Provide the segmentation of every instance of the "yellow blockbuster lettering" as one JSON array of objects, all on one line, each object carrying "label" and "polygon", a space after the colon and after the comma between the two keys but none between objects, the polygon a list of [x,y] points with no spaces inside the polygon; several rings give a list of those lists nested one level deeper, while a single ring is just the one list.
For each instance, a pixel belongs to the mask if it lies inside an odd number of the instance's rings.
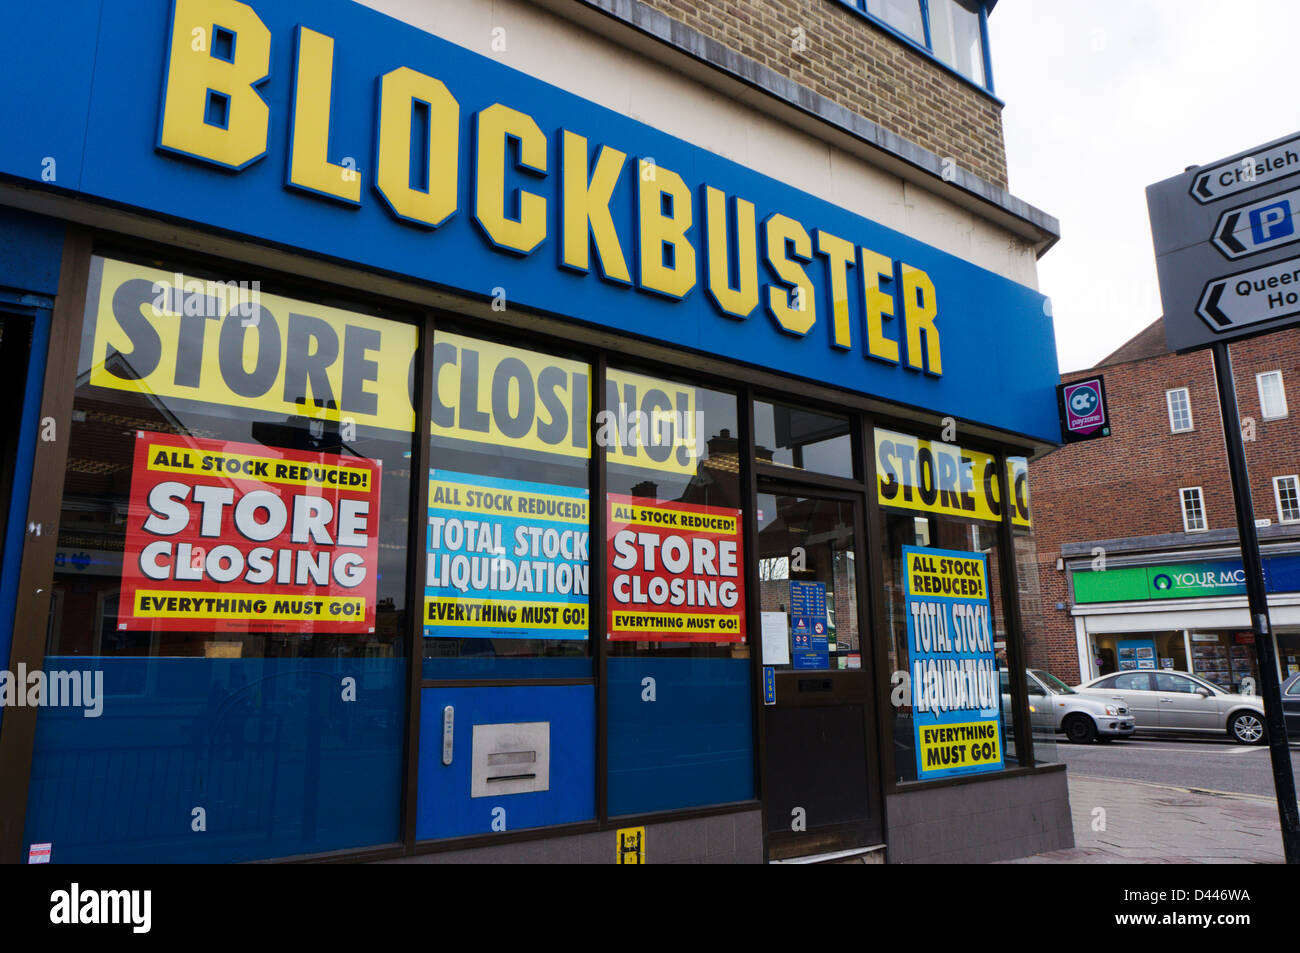
[{"label": "yellow blockbuster lettering", "polygon": [[376,188],[399,219],[435,228],[456,212],[459,183],[459,104],[441,81],[406,67],[401,67],[381,76],[376,167]]},{"label": "yellow blockbuster lettering", "polygon": [[522,189],[516,190],[518,217],[514,219],[507,210],[505,174],[508,142],[513,139],[519,143],[519,167],[539,175],[547,173],[547,138],[532,117],[499,103],[480,111],[477,118],[476,148],[477,156],[475,218],[493,243],[500,247],[527,255],[545,240],[547,227],[547,202],[545,197]]},{"label": "yellow blockbuster lettering", "polygon": [[233,0],[175,0],[158,147],[231,169],[240,169],[263,156],[267,150],[269,109],[256,89],[269,75],[271,34],[250,6]]},{"label": "yellow blockbuster lettering", "polygon": [[847,270],[855,263],[856,249],[853,243],[821,230],[816,230],[818,253],[827,256],[833,319],[833,346],[847,350],[852,345],[848,297]]},{"label": "yellow blockbuster lettering", "polygon": [[643,159],[639,161],[638,190],[639,222],[639,283],[642,288],[674,298],[683,298],[694,288],[696,281],[696,262],[695,249],[686,236],[693,223],[692,200],[691,192],[677,173]]},{"label": "yellow blockbuster lettering", "polygon": [[785,282],[794,288],[788,289],[771,283],[768,288],[768,308],[780,328],[784,331],[797,335],[805,335],[816,322],[816,310],[813,285],[802,263],[809,263],[812,259],[812,242],[808,233],[800,223],[782,214],[775,214],[765,221],[766,255],[769,266]]},{"label": "yellow blockbuster lettering", "polygon": [[[923,270],[902,263],[901,272],[904,317],[907,331],[907,350],[908,364],[913,368],[925,370],[937,376],[942,374],[939,334],[935,326],[937,307],[935,288],[930,278]],[[924,352],[921,341],[922,336],[925,341]]]},{"label": "yellow blockbuster lettering", "polygon": [[594,169],[589,172],[587,138],[565,130],[563,134],[561,169],[563,182],[561,203],[562,231],[562,265],[585,273],[589,268],[590,247],[594,243],[601,270],[605,277],[626,284],[631,284],[631,277],[610,212],[609,206],[626,158],[625,153],[607,146],[600,147]]},{"label": "yellow blockbuster lettering", "polygon": [[[705,186],[705,212],[706,252],[708,263],[708,292],[723,313],[736,318],[748,318],[759,302],[757,265],[755,211],[754,204],[737,196],[729,201],[734,210],[735,232],[729,232],[727,225],[728,197],[724,191]],[[733,267],[736,281],[734,288],[732,282]]]},{"label": "yellow blockbuster lettering", "polygon": [[871,357],[898,365],[900,357],[898,341],[885,335],[883,323],[886,318],[892,318],[894,314],[894,300],[892,295],[880,289],[880,280],[893,281],[893,261],[889,258],[864,247],[860,249],[864,291],[865,320],[867,331],[867,354]]},{"label": "yellow blockbuster lettering", "polygon": [[291,129],[291,151],[288,180],[290,185],[339,199],[354,205],[360,204],[360,176],[353,165],[349,167],[328,162],[334,39],[300,25],[298,29],[297,60],[294,81],[294,106]]}]

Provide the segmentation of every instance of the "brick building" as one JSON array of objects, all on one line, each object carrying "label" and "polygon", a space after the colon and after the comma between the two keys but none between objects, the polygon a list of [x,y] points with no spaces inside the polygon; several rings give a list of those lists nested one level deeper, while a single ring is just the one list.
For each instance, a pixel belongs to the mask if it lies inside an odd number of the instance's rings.
[{"label": "brick building", "polygon": [[[1113,429],[1110,437],[1065,446],[1031,463],[1036,555],[1025,563],[1036,571],[1040,603],[1033,637],[1027,636],[1030,660],[1071,684],[1124,667],[1165,667],[1192,671],[1235,690],[1257,673],[1237,540],[1236,519],[1210,350],[1175,355],[1166,348],[1163,320],[1157,320],[1096,366],[1063,375],[1065,383],[1103,375]],[[1300,547],[1300,420],[1290,412],[1288,398],[1300,377],[1300,331],[1292,328],[1230,345],[1254,508],[1265,564],[1271,612],[1283,675],[1300,667],[1300,580],[1295,567]]]}]

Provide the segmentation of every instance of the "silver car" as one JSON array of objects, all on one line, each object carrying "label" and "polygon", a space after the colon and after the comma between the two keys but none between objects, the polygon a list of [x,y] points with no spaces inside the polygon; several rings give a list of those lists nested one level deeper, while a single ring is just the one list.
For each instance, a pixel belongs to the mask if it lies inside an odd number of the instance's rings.
[{"label": "silver car", "polygon": [[1259,696],[1233,694],[1198,676],[1175,670],[1141,670],[1115,673],[1099,677],[1076,687],[1078,693],[1099,698],[1122,699],[1132,712],[1138,732],[1217,734],[1225,732],[1239,744],[1256,745],[1265,742],[1264,702]]},{"label": "silver car", "polygon": [[[1036,735],[1041,732],[1050,737],[1053,733],[1064,733],[1072,743],[1108,742],[1115,738],[1128,738],[1135,732],[1134,722],[1126,706],[1115,699],[1100,699],[1080,694],[1045,670],[1026,670],[1026,688],[1032,725]],[[1004,668],[1001,672],[1004,711],[1011,712],[1009,673]]]}]

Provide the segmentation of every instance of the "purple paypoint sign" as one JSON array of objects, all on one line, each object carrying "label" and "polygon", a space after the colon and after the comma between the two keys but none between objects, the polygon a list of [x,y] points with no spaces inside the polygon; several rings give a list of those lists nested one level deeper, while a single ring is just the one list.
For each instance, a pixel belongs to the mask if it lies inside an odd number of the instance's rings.
[{"label": "purple paypoint sign", "polygon": [[1063,412],[1064,436],[1068,440],[1110,435],[1104,396],[1104,383],[1099,377],[1061,385],[1061,403]]}]

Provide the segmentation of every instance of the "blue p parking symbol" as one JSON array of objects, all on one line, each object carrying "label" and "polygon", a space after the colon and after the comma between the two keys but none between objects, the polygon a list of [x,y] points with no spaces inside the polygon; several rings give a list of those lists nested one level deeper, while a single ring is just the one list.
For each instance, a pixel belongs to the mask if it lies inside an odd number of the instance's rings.
[{"label": "blue p parking symbol", "polygon": [[1290,202],[1284,199],[1278,202],[1250,211],[1249,216],[1253,242],[1259,246],[1293,234],[1295,229]]}]

